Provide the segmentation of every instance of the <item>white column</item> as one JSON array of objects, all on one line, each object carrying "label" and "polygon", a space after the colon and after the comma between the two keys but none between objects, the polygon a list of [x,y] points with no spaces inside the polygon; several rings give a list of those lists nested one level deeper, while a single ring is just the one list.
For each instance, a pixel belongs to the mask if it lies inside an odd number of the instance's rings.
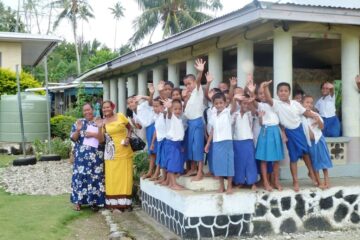
[{"label": "white column", "polygon": [[106,100],[110,100],[110,81],[108,80],[104,80],[103,83],[103,98],[104,102]]},{"label": "white column", "polygon": [[179,87],[180,83],[179,74],[179,66],[176,64],[168,64],[168,80],[172,82],[173,82],[175,87]]},{"label": "white column", "polygon": [[138,94],[141,95],[146,95],[147,93],[147,72],[145,71],[141,71],[143,72],[138,73]]},{"label": "white column", "polygon": [[359,93],[357,92],[354,80],[355,76],[359,74],[359,39],[356,33],[352,33],[343,33],[341,40],[341,62],[342,84],[342,115],[343,135],[349,137],[360,137],[360,110]]},{"label": "white column", "polygon": [[197,72],[194,66],[195,62],[193,59],[189,59],[191,60],[187,60],[186,63],[186,74],[192,74],[196,76]]},{"label": "white column", "polygon": [[248,69],[253,66],[253,41],[245,40],[245,39],[241,41],[240,41],[237,46],[237,70],[238,86],[243,87],[246,85],[247,75],[254,69]]},{"label": "white column", "polygon": [[126,79],[122,77],[121,77],[117,80],[118,98],[118,112],[120,112],[124,114],[126,114],[126,105],[127,107],[126,98]]},{"label": "white column", "polygon": [[208,59],[208,71],[213,75],[214,79],[214,80],[211,87],[218,87],[219,85],[223,80],[223,53],[222,49],[216,49],[216,50],[209,52]]},{"label": "white column", "polygon": [[293,70],[292,57],[293,53],[292,40],[292,36],[289,32],[285,32],[281,30],[275,30],[274,33],[273,53],[274,57],[273,65],[274,79],[274,96],[276,96],[276,89],[277,85],[281,82],[285,82],[289,83],[292,89]]},{"label": "white column", "polygon": [[127,95],[128,97],[136,94],[136,84],[135,82],[136,80],[134,76],[131,76],[127,78]]},{"label": "white column", "polygon": [[116,106],[115,111],[119,110],[118,109],[117,105],[118,99],[118,92],[117,83],[116,79],[111,79],[110,82],[110,99]]},{"label": "white column", "polygon": [[153,69],[153,84],[155,88],[155,92],[154,96],[158,96],[157,86],[160,81],[163,80],[164,76],[163,75],[163,66],[158,66]]}]

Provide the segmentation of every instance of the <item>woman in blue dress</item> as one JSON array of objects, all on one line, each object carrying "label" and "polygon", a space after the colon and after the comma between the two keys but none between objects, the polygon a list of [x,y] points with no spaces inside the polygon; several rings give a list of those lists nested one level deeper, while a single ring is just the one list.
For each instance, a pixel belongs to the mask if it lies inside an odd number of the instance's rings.
[{"label": "woman in blue dress", "polygon": [[104,169],[103,150],[101,149],[101,145],[96,145],[99,143],[98,139],[101,139],[98,129],[101,125],[100,122],[96,123],[93,114],[93,109],[91,104],[85,103],[82,108],[84,119],[78,119],[72,127],[70,137],[75,144],[74,149],[74,161],[72,179],[71,185],[72,191],[70,199],[74,205],[74,210],[80,211],[82,205],[89,205],[93,210],[97,210],[99,207],[103,207],[105,202],[104,191],[105,191],[104,184]]}]

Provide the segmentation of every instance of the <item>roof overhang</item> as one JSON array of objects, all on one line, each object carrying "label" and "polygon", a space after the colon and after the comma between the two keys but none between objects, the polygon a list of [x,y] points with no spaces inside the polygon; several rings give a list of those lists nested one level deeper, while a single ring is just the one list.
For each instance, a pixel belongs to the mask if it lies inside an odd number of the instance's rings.
[{"label": "roof overhang", "polygon": [[[101,88],[103,87],[102,82],[83,82],[81,83],[73,83],[56,86],[52,86],[48,87],[48,90],[51,92],[55,92],[62,91],[66,89],[77,88],[81,85],[85,87],[86,88]],[[29,88],[25,89],[25,92],[34,92],[46,90],[46,87],[40,87],[38,88]]]},{"label": "roof overhang", "polygon": [[22,48],[21,53],[22,61],[22,65],[29,66],[35,66],[39,64],[43,59],[47,55],[54,49],[58,42],[62,41],[62,39],[58,37],[45,35],[30,34],[26,33],[4,32],[0,32],[0,42],[20,43]]}]

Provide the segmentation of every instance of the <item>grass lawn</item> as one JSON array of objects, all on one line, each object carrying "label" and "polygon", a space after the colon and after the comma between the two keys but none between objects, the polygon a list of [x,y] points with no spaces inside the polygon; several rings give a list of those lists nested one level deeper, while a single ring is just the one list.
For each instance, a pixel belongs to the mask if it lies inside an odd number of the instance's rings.
[{"label": "grass lawn", "polygon": [[12,164],[12,161],[18,157],[13,155],[0,154],[0,168],[8,166],[8,165]]}]

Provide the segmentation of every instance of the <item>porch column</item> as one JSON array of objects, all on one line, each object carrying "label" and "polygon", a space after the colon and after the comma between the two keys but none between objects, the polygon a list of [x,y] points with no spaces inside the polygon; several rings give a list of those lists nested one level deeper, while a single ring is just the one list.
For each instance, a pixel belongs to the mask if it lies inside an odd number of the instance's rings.
[{"label": "porch column", "polygon": [[128,97],[136,94],[136,80],[134,76],[131,76],[127,78],[127,95]]},{"label": "porch column", "polygon": [[[293,53],[292,40],[292,36],[289,32],[285,32],[282,30],[275,30],[274,32],[273,53],[274,57],[273,68],[274,80],[273,78],[274,94],[276,98],[276,89],[277,85],[281,82],[285,82],[289,83],[292,89],[293,70],[292,57]],[[293,96],[290,91],[290,97]]]},{"label": "porch column", "polygon": [[249,63],[253,64],[253,41],[245,40],[245,39],[241,41],[240,41],[237,46],[237,70],[238,86],[243,87],[245,87],[247,78],[247,75],[251,72],[248,72],[252,69],[246,69],[246,68],[245,64]]},{"label": "porch column", "polygon": [[154,68],[153,69],[153,84],[155,88],[155,92],[154,96],[158,96],[159,94],[157,88],[158,83],[162,80],[163,80],[164,76],[163,75],[163,66],[158,66]]},{"label": "porch column", "polygon": [[219,83],[221,83],[223,80],[223,53],[222,49],[216,49],[216,50],[209,52],[208,59],[208,71],[213,75],[214,79],[212,83],[211,87],[218,87]]},{"label": "porch column", "polygon": [[141,71],[143,72],[138,73],[138,94],[141,95],[146,95],[147,93],[147,72],[145,71]]},{"label": "porch column", "polygon": [[354,33],[347,32],[342,34],[341,43],[341,63],[342,85],[342,117],[343,135],[349,137],[360,137],[360,123],[359,125],[360,117],[360,98],[355,85],[354,79],[357,74],[359,74],[359,40],[358,36]]},{"label": "porch column", "polygon": [[126,79],[122,77],[121,77],[117,79],[117,83],[118,97],[118,111],[124,114],[126,114],[126,104],[127,106],[126,99]]},{"label": "porch column", "polygon": [[179,66],[176,64],[168,64],[168,80],[172,82],[173,82],[175,87],[179,87],[180,83],[179,74]]},{"label": "porch column", "polygon": [[116,79],[111,79],[110,82],[110,99],[116,106],[115,110],[117,111],[118,109],[117,105],[118,99],[118,94],[117,83]]},{"label": "porch column", "polygon": [[194,66],[195,62],[194,59],[189,59],[191,60],[187,60],[186,63],[186,74],[192,74],[196,76],[197,71],[196,70]]},{"label": "porch column", "polygon": [[110,81],[108,80],[104,80],[103,83],[103,100],[110,100]]}]

